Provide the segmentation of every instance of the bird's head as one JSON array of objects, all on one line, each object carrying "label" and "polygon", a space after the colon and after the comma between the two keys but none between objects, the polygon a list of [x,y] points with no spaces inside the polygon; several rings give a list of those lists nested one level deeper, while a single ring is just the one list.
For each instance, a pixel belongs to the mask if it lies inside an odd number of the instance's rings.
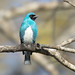
[{"label": "bird's head", "polygon": [[26,15],[26,18],[29,18],[33,20],[34,22],[38,16],[36,15],[32,12],[29,13]]}]

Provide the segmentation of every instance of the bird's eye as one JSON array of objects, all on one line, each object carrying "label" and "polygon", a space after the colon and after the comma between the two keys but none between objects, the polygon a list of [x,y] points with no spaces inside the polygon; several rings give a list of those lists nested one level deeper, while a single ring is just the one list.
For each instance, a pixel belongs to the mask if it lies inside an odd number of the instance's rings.
[{"label": "bird's eye", "polygon": [[29,17],[32,19],[35,15],[30,15]]},{"label": "bird's eye", "polygon": [[32,18],[34,16],[31,15],[28,17]]}]

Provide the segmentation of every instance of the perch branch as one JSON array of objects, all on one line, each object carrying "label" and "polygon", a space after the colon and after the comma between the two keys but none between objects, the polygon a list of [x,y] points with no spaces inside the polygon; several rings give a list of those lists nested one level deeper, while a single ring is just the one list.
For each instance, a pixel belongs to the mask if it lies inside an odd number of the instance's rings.
[{"label": "perch branch", "polygon": [[62,64],[68,68],[75,72],[75,66],[62,57],[61,55],[57,50],[57,49],[60,50],[58,48],[60,47],[55,47],[53,48],[52,46],[50,50],[50,47],[47,46],[47,47],[43,45],[39,44],[40,45],[36,44],[32,46],[33,45],[28,45],[28,46],[24,44],[21,45],[21,44],[17,46],[0,46],[0,53],[5,52],[13,52],[26,51],[30,51],[38,53],[41,53],[47,55],[52,56]]}]

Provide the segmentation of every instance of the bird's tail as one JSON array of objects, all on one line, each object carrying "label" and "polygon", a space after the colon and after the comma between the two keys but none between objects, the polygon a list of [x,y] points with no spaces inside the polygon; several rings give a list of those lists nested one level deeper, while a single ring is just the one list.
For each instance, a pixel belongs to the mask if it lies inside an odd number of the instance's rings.
[{"label": "bird's tail", "polygon": [[33,52],[24,51],[25,56],[24,60],[24,64],[28,65],[32,63],[31,62],[30,56],[32,53]]}]

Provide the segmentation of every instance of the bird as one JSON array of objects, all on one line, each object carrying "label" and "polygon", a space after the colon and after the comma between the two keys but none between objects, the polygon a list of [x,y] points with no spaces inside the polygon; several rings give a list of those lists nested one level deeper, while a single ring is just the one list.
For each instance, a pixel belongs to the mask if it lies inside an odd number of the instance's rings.
[{"label": "bird", "polygon": [[[35,21],[38,16],[36,15],[34,14],[36,13],[31,12],[27,14],[24,18],[20,28],[20,38],[21,44],[28,44],[26,45],[31,44],[35,44],[37,35],[37,26],[35,22]],[[31,56],[32,54],[32,52],[26,51],[21,52],[23,53],[24,56],[25,54],[24,64],[31,64],[30,54]]]}]

